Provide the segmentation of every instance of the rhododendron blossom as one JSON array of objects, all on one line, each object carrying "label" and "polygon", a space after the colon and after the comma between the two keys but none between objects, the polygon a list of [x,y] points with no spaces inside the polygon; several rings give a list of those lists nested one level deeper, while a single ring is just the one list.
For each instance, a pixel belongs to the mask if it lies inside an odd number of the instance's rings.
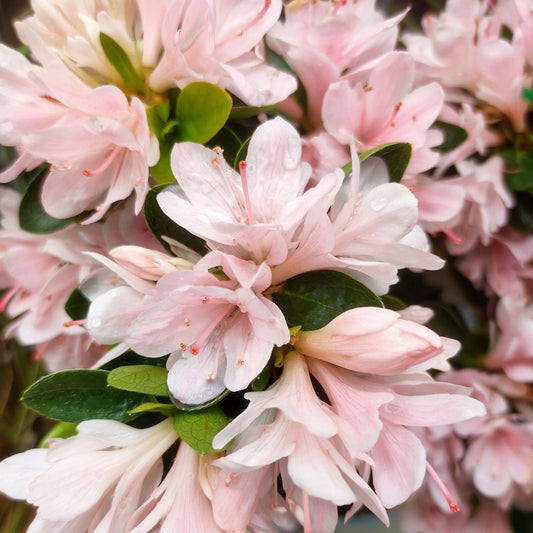
[{"label": "rhododendron blossom", "polygon": [[531,529],[533,486],[533,0],[418,1],[410,7],[391,0],[28,0],[32,9],[14,24],[19,50],[0,44],[0,319],[3,328],[0,409],[0,492],[36,507],[9,506],[0,529],[48,533],[332,533],[349,520],[364,533],[377,520],[404,533],[525,533]]}]

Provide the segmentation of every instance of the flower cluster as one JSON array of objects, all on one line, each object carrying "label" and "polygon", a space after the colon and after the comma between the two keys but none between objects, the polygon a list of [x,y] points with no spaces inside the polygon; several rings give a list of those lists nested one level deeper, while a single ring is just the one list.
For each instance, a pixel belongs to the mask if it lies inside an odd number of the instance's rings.
[{"label": "flower cluster", "polygon": [[532,90],[533,57],[527,52],[533,29],[531,0],[448,2],[441,13],[425,16],[421,33],[406,32],[401,25],[414,16],[407,10],[386,14],[375,1],[187,0],[32,1],[33,14],[15,24],[29,56],[0,45],[0,140],[12,162],[0,174],[0,308],[10,320],[4,334],[30,349],[32,360],[42,360],[48,374],[27,387],[21,400],[33,410],[58,422],[41,446],[6,458],[0,464],[0,491],[38,507],[29,531],[77,533],[221,532],[277,532],[334,533],[340,506],[346,521],[364,506],[388,526],[388,510],[405,502],[404,531],[510,531],[508,513],[511,508],[530,509],[533,490],[533,352],[531,348],[533,296],[533,227],[526,208],[533,203]]}]

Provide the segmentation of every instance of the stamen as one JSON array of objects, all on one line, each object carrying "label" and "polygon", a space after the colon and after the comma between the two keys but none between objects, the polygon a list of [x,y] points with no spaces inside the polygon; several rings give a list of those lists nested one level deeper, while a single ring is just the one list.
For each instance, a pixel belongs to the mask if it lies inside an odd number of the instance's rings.
[{"label": "stamen", "polygon": [[457,503],[454,499],[445,485],[434,469],[428,461],[426,461],[426,467],[427,471],[431,476],[443,494],[452,512],[456,513],[460,511],[460,509]]},{"label": "stamen", "polygon": [[64,322],[63,325],[65,327],[71,327],[79,325],[83,325],[87,323],[87,319],[83,319],[79,320],[73,320]]},{"label": "stamen", "polygon": [[19,290],[21,287],[21,285],[16,285],[9,290],[5,293],[4,294],[0,300],[0,312],[4,312],[4,311],[7,306],[9,302],[13,297]]},{"label": "stamen", "polygon": [[243,194],[246,207],[246,212],[247,210],[249,224],[255,224],[254,220],[250,198],[248,189],[246,171],[246,161],[239,161],[239,169],[241,178]]},{"label": "stamen", "polygon": [[121,152],[123,147],[116,146],[109,155],[96,170],[83,169],[83,175],[89,177],[93,177],[98,175],[105,171],[114,161]]},{"label": "stamen", "polygon": [[333,11],[333,16],[336,16],[340,7],[344,6],[347,4],[347,0],[337,0],[334,2]]},{"label": "stamen", "polygon": [[449,240],[456,244],[460,244],[463,242],[462,238],[461,238],[457,235],[449,228],[437,222],[432,222],[438,229],[444,233]]},{"label": "stamen", "polygon": [[197,355],[201,347],[205,341],[213,331],[225,317],[233,308],[235,304],[227,304],[215,318],[202,334],[200,337],[189,350],[192,355]]}]

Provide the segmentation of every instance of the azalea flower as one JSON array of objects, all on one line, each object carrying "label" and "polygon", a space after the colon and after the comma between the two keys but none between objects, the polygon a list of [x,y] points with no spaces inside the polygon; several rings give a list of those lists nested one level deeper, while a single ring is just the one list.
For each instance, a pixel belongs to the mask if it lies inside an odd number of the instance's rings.
[{"label": "azalea flower", "polygon": [[315,205],[331,196],[340,184],[341,177],[340,170],[322,178],[319,184],[306,190],[311,173],[310,165],[301,162],[301,142],[297,131],[283,119],[276,118],[258,127],[251,138],[246,159],[240,166],[240,176],[227,165],[219,148],[212,150],[193,143],[180,143],[174,147],[170,162],[180,188],[170,188],[158,195],[159,205],[172,220],[192,233],[205,239],[212,249],[218,249],[258,263],[265,261],[270,265],[277,265],[284,261],[292,244],[292,237],[308,211]]},{"label": "azalea flower", "polygon": [[202,533],[206,532],[223,533],[223,529],[218,526],[214,519],[211,503],[202,490],[200,481],[201,455],[181,440],[178,452],[171,468],[161,483],[129,519],[126,530],[130,533],[151,533],[155,528],[162,533],[170,533],[182,530],[192,533]]},{"label": "azalea flower", "polygon": [[55,440],[48,449],[34,449],[11,457],[0,463],[0,490],[11,497],[25,500],[38,507],[37,516],[32,526],[35,530],[80,533],[91,531],[120,533],[128,531],[125,526],[146,495],[156,487],[161,477],[162,469],[161,455],[177,438],[171,420],[168,419],[150,428],[139,430],[118,422],[107,420],[92,420],[78,424],[78,435],[64,440]]},{"label": "azalea flower", "polygon": [[[361,502],[367,506],[388,525],[388,519],[381,503],[350,462],[350,454],[345,450],[356,450],[356,433],[344,427],[338,416],[316,396],[310,378],[304,356],[294,351],[285,356],[283,372],[279,380],[265,391],[246,393],[244,397],[250,401],[248,408],[214,437],[212,445],[216,448],[221,448],[235,437],[240,436],[224,456],[213,463],[230,473],[237,473],[255,471],[280,462],[282,476],[287,489],[294,485],[301,491],[301,515],[304,531],[310,532],[313,521],[321,521],[321,513],[331,512],[336,506]],[[330,527],[320,531],[333,532],[335,524],[330,522]],[[322,505],[310,505],[321,500],[325,500]]]}]

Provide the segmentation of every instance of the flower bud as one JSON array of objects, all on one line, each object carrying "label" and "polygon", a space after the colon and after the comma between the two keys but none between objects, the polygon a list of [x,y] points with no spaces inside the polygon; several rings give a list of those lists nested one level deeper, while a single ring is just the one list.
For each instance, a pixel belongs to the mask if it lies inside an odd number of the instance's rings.
[{"label": "flower bud", "polygon": [[301,353],[354,371],[382,375],[393,375],[406,371],[411,367],[417,365],[442,353],[444,349],[442,339],[430,329],[415,322],[403,319],[395,311],[374,307],[359,307],[341,314],[321,329],[314,331],[301,331],[292,337],[294,348]]},{"label": "flower bud", "polygon": [[194,264],[184,259],[174,257],[164,253],[133,245],[126,245],[114,248],[109,252],[112,258],[119,264],[138,276],[146,280],[157,281],[166,273],[178,270],[192,269]]}]

